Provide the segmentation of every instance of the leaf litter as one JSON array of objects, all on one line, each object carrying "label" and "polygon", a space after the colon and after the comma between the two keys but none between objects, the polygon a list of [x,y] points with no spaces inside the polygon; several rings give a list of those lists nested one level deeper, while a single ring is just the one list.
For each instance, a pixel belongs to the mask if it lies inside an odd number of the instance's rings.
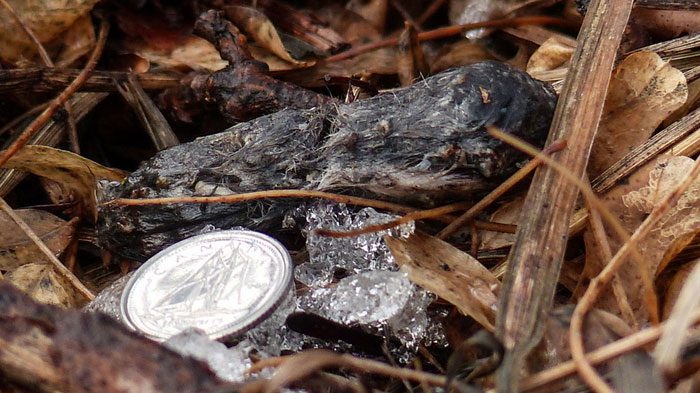
[{"label": "leaf litter", "polygon": [[[121,107],[96,108],[91,124],[112,110],[121,119],[88,137],[86,130],[79,136],[91,159],[49,147],[26,146],[4,165],[49,179],[22,186],[41,190],[28,198],[15,191],[7,199],[16,207],[43,205],[16,211],[55,257],[78,262],[70,268],[94,290],[108,285],[121,276],[120,246],[138,251],[139,245],[106,241],[93,224],[105,225],[97,209],[121,203],[102,190],[128,186],[130,198],[212,196],[287,188],[306,188],[323,170],[323,154],[351,151],[368,136],[375,146],[333,164],[350,170],[325,179],[328,191],[387,200],[401,214],[468,199],[473,203],[525,162],[512,161],[513,168],[490,179],[489,150],[476,153],[452,143],[413,159],[408,167],[450,178],[475,168],[493,183],[476,193],[450,192],[451,186],[415,176],[363,178],[358,163],[382,152],[380,146],[397,134],[405,141],[420,137],[424,122],[404,126],[362,102],[381,103],[366,96],[403,97],[397,86],[430,86],[429,76],[449,68],[491,59],[505,60],[561,90],[560,80],[577,65],[571,25],[550,35],[523,29],[515,43],[497,28],[471,30],[453,41],[417,38],[429,29],[523,13],[568,16],[577,11],[548,8],[534,2],[437,1],[432,4],[378,0],[310,7],[278,1],[242,2],[225,7],[223,17],[205,13],[195,29],[196,14],[185,6],[154,1],[134,2],[92,12],[95,2],[70,2],[58,12],[52,2],[9,3],[45,46],[59,68],[82,66],[82,59],[95,47],[94,17],[104,12],[116,15],[122,35],[144,38],[131,44],[115,38],[105,58],[120,79],[129,64],[146,78],[168,71],[182,80],[180,88],[150,90],[182,141],[234,127],[239,130],[291,116],[308,130],[320,124],[319,141],[333,141],[308,161],[293,158],[280,179],[248,184],[245,177],[227,172],[228,161],[220,159],[196,174],[192,184],[176,191],[167,184],[180,164],[202,165],[207,143],[235,143],[232,152],[273,135],[241,130],[231,141],[213,138],[174,148],[194,152],[173,162],[147,161],[153,153],[123,129],[141,127],[120,114]],[[190,332],[179,345],[208,362],[200,348],[214,348],[229,365],[242,392],[295,386],[310,390],[333,387],[361,389],[351,374],[374,374],[404,381],[394,387],[383,378],[368,378],[372,390],[437,386],[484,389],[494,388],[490,374],[512,355],[499,343],[498,304],[504,293],[501,273],[509,267],[508,248],[520,246],[511,228],[525,226],[533,217],[522,209],[526,194],[541,191],[520,186],[481,207],[461,230],[441,241],[435,236],[461,209],[455,206],[411,224],[411,235],[390,231],[344,239],[324,236],[392,221],[398,217],[330,204],[331,226],[303,229],[314,207],[298,200],[277,204],[249,202],[240,221],[210,221],[197,230],[210,231],[239,225],[271,231],[293,249],[299,271],[310,277],[323,260],[324,271],[320,280],[300,280],[285,316],[275,318],[229,349]],[[590,359],[616,392],[662,391],[695,373],[693,343],[697,334],[697,262],[691,255],[700,228],[697,181],[683,180],[695,167],[692,156],[656,155],[600,196],[605,215],[593,204],[576,206],[589,220],[582,232],[568,232],[560,283],[547,319],[537,322],[545,336],[531,354],[526,373],[508,376],[529,391],[538,391],[550,377],[549,392],[594,385],[580,359],[570,361],[578,325],[585,351],[616,353]],[[19,364],[0,348],[0,364],[22,372],[2,376],[15,385],[26,383],[19,375],[41,375],[49,389],[68,390],[77,386],[113,387],[123,377],[139,391],[162,378],[152,356],[162,356],[187,383],[177,389],[209,392],[223,383],[203,366],[129,333],[110,319],[71,310],[84,304],[85,296],[11,220],[0,220],[0,277],[28,294],[33,301],[0,282],[0,345],[21,355]],[[634,10],[606,93],[595,98],[605,104],[588,165],[588,178],[595,178],[649,140],[661,125],[687,119],[697,105],[697,80],[688,79],[700,53],[697,44],[678,49],[676,57],[647,50],[624,53],[692,31],[697,10]],[[0,52],[4,62],[18,68],[35,64],[35,43],[20,34],[3,34]],[[187,220],[148,221],[157,207],[128,219],[115,215],[109,224],[122,230],[145,224],[178,229]],[[591,283],[606,275],[610,260],[617,261],[611,287],[594,296],[593,308],[581,325],[577,302],[589,302]],[[119,319],[118,302],[122,286],[107,290],[90,310],[106,311]],[[99,353],[102,378],[97,386],[78,380],[91,372],[74,365]],[[394,37],[397,43],[335,61],[347,44],[353,47]],[[498,88],[483,83],[473,87],[480,104],[493,109],[500,104]],[[332,137],[354,114],[348,108],[374,113],[375,128],[352,123],[337,141]],[[636,239],[633,247],[642,260],[616,256],[630,245],[608,222],[611,215]],[[430,184],[449,198],[422,195],[425,189],[400,186],[406,179]],[[646,277],[652,278],[664,309],[649,310]],[[639,344],[625,344],[625,336],[660,340],[654,351]],[[224,207],[195,201],[193,216]],[[5,101],[30,108],[41,101],[12,96]],[[95,338],[106,333],[113,349],[104,354]],[[125,348],[136,355],[138,367],[124,365]],[[252,363],[255,370],[271,369],[251,378],[241,372]],[[63,363],[47,362],[49,352],[62,354]],[[130,171],[143,161],[140,176],[124,177]],[[265,145],[278,156],[291,155],[280,147]],[[1,109],[1,119],[8,121],[17,111]],[[248,173],[257,170],[253,160],[243,157]],[[17,31],[16,22],[5,22],[0,30]],[[123,150],[109,143],[131,137]],[[680,195],[672,193],[683,181],[690,186]],[[325,348],[354,354],[335,354],[307,348]],[[494,115],[476,126],[499,124]],[[475,333],[479,328],[496,332],[496,337]],[[26,344],[40,354],[27,359]],[[654,328],[654,314],[661,314],[663,324]],[[296,141],[295,152],[312,146]],[[511,106],[504,116],[522,116]],[[530,289],[536,293],[543,284],[534,280]],[[259,224],[275,216],[273,227]],[[414,108],[407,100],[397,111]],[[133,54],[151,65],[127,59]],[[529,142],[544,146],[544,137]],[[175,391],[163,386],[148,391]],[[32,301],[60,306],[56,310]],[[6,21],[15,21],[2,7]],[[443,87],[434,96],[450,94]]]}]

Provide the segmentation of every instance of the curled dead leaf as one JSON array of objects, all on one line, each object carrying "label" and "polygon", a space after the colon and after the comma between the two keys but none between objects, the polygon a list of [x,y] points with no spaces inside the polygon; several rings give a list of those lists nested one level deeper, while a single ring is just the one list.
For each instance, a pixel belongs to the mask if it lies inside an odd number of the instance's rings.
[{"label": "curled dead leaf", "polygon": [[51,265],[38,263],[29,263],[21,266],[5,275],[5,279],[19,288],[37,302],[70,308],[79,306],[83,301],[79,294],[76,293],[71,285],[59,275],[55,273],[54,269]]},{"label": "curled dead leaf", "polygon": [[565,66],[573,54],[575,47],[571,46],[569,41],[557,36],[552,36],[543,43],[532,55],[528,61],[526,71],[534,77],[540,73],[547,71],[551,71]]},{"label": "curled dead leaf", "polygon": [[[63,1],[47,0],[7,0],[17,14],[34,33],[41,43],[46,43],[55,39],[72,26],[76,20],[88,14],[98,0],[67,0]],[[36,52],[36,46],[28,36],[22,32],[21,28],[5,7],[0,7],[0,56],[5,62],[13,63],[33,57]]]},{"label": "curled dead leaf", "polygon": [[623,60],[616,68],[612,75],[603,114],[592,150],[588,169],[590,178],[596,177],[634,148],[644,143],[663,120],[681,106],[687,100],[688,90],[684,74],[662,60],[655,52],[641,51],[632,54]]},{"label": "curled dead leaf", "polygon": [[135,54],[153,63],[170,68],[180,69],[186,67],[195,70],[205,70],[214,72],[224,68],[228,65],[227,61],[222,59],[218,51],[213,44],[202,38],[190,35],[177,44],[174,48],[160,48],[157,46],[146,43],[139,45],[133,45]]},{"label": "curled dead leaf", "polygon": [[28,145],[23,148],[13,155],[5,165],[6,168],[17,169],[32,173],[49,179],[62,184],[74,190],[84,208],[82,212],[84,217],[92,221],[96,220],[95,191],[97,180],[104,179],[112,181],[120,181],[126,176],[125,172],[105,167],[81,156],[70,152],[46,146],[34,145]]},{"label": "curled dead leaf", "polygon": [[85,15],[77,20],[63,35],[61,39],[63,47],[55,62],[56,68],[63,68],[69,66],[88,53],[94,46],[96,42],[95,30],[90,15]]},{"label": "curled dead leaf", "polygon": [[[500,206],[490,217],[490,221],[499,223],[516,225],[519,223],[522,210],[522,206],[524,201],[524,197],[518,197]],[[481,236],[481,243],[479,249],[483,251],[486,250],[492,250],[512,245],[515,238],[515,234],[500,232],[482,231]]]},{"label": "curled dead leaf", "polygon": [[300,61],[293,58],[286,49],[277,31],[272,23],[265,14],[253,8],[242,6],[229,6],[224,8],[226,17],[257,43],[259,46],[263,47],[289,63],[299,66],[307,66],[313,63]]},{"label": "curled dead leaf", "polygon": [[[47,262],[46,257],[15,223],[5,213],[0,213],[0,231],[3,235],[0,239],[0,270],[8,271],[29,263]],[[67,222],[47,212],[33,209],[20,209],[15,211],[32,229],[37,235],[57,257],[63,252],[72,239],[77,219]]]}]

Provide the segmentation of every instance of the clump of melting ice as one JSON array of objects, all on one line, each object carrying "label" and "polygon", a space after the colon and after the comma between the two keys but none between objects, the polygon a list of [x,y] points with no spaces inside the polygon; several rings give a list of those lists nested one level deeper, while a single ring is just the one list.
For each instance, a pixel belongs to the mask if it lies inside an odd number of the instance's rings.
[{"label": "clump of melting ice", "polygon": [[412,222],[392,229],[348,238],[335,238],[318,235],[314,230],[319,229],[343,231],[363,228],[370,225],[386,223],[395,220],[397,216],[381,213],[371,208],[364,208],[355,213],[342,204],[335,204],[319,203],[308,209],[306,213],[307,224],[306,229],[307,238],[306,243],[310,261],[295,268],[295,279],[310,287],[321,287],[329,284],[332,280],[336,271],[343,270],[350,274],[378,270],[398,270],[393,257],[382,237],[388,234],[395,236],[406,237],[413,233],[415,226]]},{"label": "clump of melting ice", "polygon": [[133,274],[133,272],[131,272],[117,279],[104,289],[91,301],[84,307],[84,310],[90,312],[101,312],[110,316],[123,323],[124,323],[120,308],[120,300],[127,283]]},{"label": "clump of melting ice", "polygon": [[183,356],[188,356],[206,363],[209,367],[220,379],[231,382],[240,382],[245,380],[245,371],[253,364],[249,358],[249,354],[253,348],[251,343],[245,340],[231,348],[217,341],[211,340],[201,329],[191,328],[171,337],[163,343],[167,347]]},{"label": "clump of melting ice", "polygon": [[356,325],[370,332],[381,333],[398,338],[401,343],[408,348],[415,348],[426,335],[429,323],[426,311],[428,306],[433,299],[429,293],[410,282],[404,273],[378,270],[361,273],[341,279],[335,287],[314,289],[299,299],[299,308],[304,311],[314,313],[330,320],[346,325]]}]

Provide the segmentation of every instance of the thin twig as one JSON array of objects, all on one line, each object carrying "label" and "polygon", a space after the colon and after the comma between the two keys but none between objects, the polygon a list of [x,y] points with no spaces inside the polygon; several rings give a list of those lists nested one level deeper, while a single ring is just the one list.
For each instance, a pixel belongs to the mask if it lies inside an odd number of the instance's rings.
[{"label": "thin twig", "polygon": [[[589,205],[589,220],[591,232],[599,250],[603,261],[610,261],[612,258],[612,251],[598,210],[594,207]],[[637,330],[638,325],[632,309],[629,303],[627,295],[620,280],[619,275],[615,275],[612,288],[620,311],[623,319],[633,330]]]},{"label": "thin twig", "polygon": [[[599,274],[590,283],[588,288],[575,307],[571,320],[569,335],[570,347],[573,360],[576,362],[579,373],[590,375],[590,372],[596,373],[591,365],[586,361],[582,332],[583,321],[587,313],[620,267],[627,259],[632,249],[636,249],[638,242],[647,236],[659,219],[671,209],[685,192],[700,175],[700,157],[691,171],[685,178],[682,183],[664,198],[624,244],[620,248],[615,255]],[[596,384],[601,383],[610,389],[601,378]]]},{"label": "thin twig", "polygon": [[0,152],[0,167],[2,167],[9,159],[13,155],[26,144],[29,140],[53,115],[80,87],[88,78],[90,74],[97,64],[105,44],[109,27],[109,24],[104,18],[101,23],[99,35],[97,43],[87,63],[76,79],[60,94],[50,103],[47,107],[22,133],[8,148]]},{"label": "thin twig", "polygon": [[446,377],[422,371],[414,370],[406,368],[395,367],[378,361],[356,357],[349,354],[339,354],[326,350],[308,350],[293,355],[268,358],[259,361],[251,366],[245,373],[250,374],[259,372],[265,368],[272,367],[279,367],[289,361],[296,360],[301,357],[309,358],[317,356],[321,354],[326,357],[325,361],[318,364],[314,364],[316,370],[327,367],[345,367],[350,368],[356,371],[379,374],[394,378],[403,379],[421,383],[425,383],[435,386],[444,386],[446,382]]},{"label": "thin twig", "polygon": [[82,283],[66,266],[62,264],[44,243],[29,226],[25,223],[23,219],[16,214],[10,206],[6,203],[4,199],[0,197],[0,210],[4,211],[36,245],[39,249],[48,259],[50,263],[55,269],[55,271],[67,281],[71,283],[77,291],[83,295],[87,300],[91,300],[95,297],[89,289],[85,287]]},{"label": "thin twig", "polygon": [[[469,30],[485,28],[513,27],[532,24],[543,25],[552,25],[567,26],[572,24],[564,19],[546,16],[528,16],[526,17],[520,17],[492,20],[444,27],[424,32],[418,34],[418,41],[420,42],[445,38],[457,35]],[[398,45],[398,37],[392,37],[372,43],[355,47],[348,50],[326,58],[324,62],[333,62],[347,59],[362,54],[386,47]]]},{"label": "thin twig", "polygon": [[415,208],[393,203],[365,198],[344,195],[312,190],[286,189],[276,190],[260,191],[245,193],[220,196],[196,197],[171,197],[140,199],[115,199],[105,203],[104,205],[139,206],[152,205],[162,205],[180,203],[238,203],[262,199],[295,198],[315,198],[329,200],[339,203],[343,203],[352,205],[365,206],[392,211],[406,213],[412,212],[416,210]]}]

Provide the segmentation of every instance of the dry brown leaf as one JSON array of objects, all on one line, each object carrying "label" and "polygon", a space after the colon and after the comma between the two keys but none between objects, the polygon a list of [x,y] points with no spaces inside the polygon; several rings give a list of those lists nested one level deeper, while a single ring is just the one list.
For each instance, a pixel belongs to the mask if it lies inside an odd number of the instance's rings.
[{"label": "dry brown leaf", "polygon": [[55,62],[56,68],[64,68],[70,66],[77,60],[89,53],[96,43],[96,39],[95,30],[90,16],[87,15],[80,18],[65,32],[61,38],[62,49]]},{"label": "dry brown leaf", "polygon": [[530,74],[534,76],[540,73],[557,69],[566,66],[574,51],[575,47],[571,46],[569,41],[557,36],[552,36],[543,43],[532,55],[528,61],[526,71]]},{"label": "dry brown leaf", "polygon": [[61,276],[55,273],[54,269],[51,265],[38,263],[29,263],[21,266],[5,275],[5,279],[19,288],[37,302],[59,306],[67,308],[77,307],[83,303],[81,296],[74,291],[70,283],[66,282]]},{"label": "dry brown leaf", "polygon": [[[351,77],[358,75],[393,75],[397,73],[396,60],[396,47],[388,47],[362,54],[346,60],[330,62],[319,62],[311,67],[275,73],[275,76],[288,82],[309,88],[324,87],[326,83],[324,80],[325,76]],[[354,45],[381,40],[382,36],[377,29],[366,20],[354,12],[337,6],[327,6],[314,13],[329,22],[329,28],[340,33],[344,40]]]},{"label": "dry brown leaf", "polygon": [[121,181],[127,173],[117,170],[108,168],[71,152],[40,145],[27,145],[10,158],[5,165],[6,168],[17,169],[32,173],[36,175],[45,177],[62,184],[74,190],[84,207],[83,212],[84,217],[94,221],[96,217],[95,190],[97,180],[105,179],[112,181]]},{"label": "dry brown leaf", "polygon": [[634,10],[631,18],[635,23],[640,25],[645,29],[665,39],[669,39],[684,35],[691,35],[700,31],[700,11],[694,10],[659,10],[639,8]]},{"label": "dry brown leaf", "polygon": [[[0,270],[8,271],[29,263],[47,263],[46,257],[15,223],[5,213],[0,213],[0,231],[3,235],[0,239]],[[45,211],[32,209],[20,209],[15,211],[30,227],[54,254],[58,257],[69,244],[75,231],[76,219],[67,222]]]},{"label": "dry brown leaf", "polygon": [[370,0],[368,1],[350,1],[348,5],[349,10],[361,16],[380,32],[384,31],[386,23],[386,18],[389,4],[388,0]]},{"label": "dry brown leaf", "polygon": [[397,264],[407,273],[410,280],[427,290],[432,292],[457,307],[462,313],[471,317],[487,329],[493,332],[497,302],[497,297],[500,290],[500,283],[497,278],[476,259],[451,245],[437,238],[421,233],[415,233],[407,239],[399,239],[391,237],[385,237],[386,243],[395,258]]},{"label": "dry brown leaf", "polygon": [[[519,223],[521,214],[524,197],[517,197],[511,201],[500,206],[490,217],[491,221],[499,223],[516,225]],[[482,231],[481,236],[480,250],[492,250],[512,245],[515,238],[515,234],[498,232]]]},{"label": "dry brown leaf", "polygon": [[692,110],[696,108],[698,103],[700,102],[700,79],[697,79],[692,82],[688,84],[688,97],[685,103],[679,108],[666,118],[662,124],[663,127],[668,127],[674,122],[679,120],[687,114]]},{"label": "dry brown leaf", "polygon": [[351,44],[362,44],[381,40],[383,37],[380,31],[366,19],[360,15],[346,8],[333,4],[329,4],[314,12],[314,14],[320,18],[328,22],[330,29],[339,33],[345,41]]},{"label": "dry brown leaf", "polygon": [[299,66],[308,66],[314,62],[298,61],[291,56],[285,47],[277,31],[271,21],[264,14],[257,10],[249,7],[239,6],[229,6],[224,9],[227,18],[239,28],[258,45],[265,48],[287,62]]},{"label": "dry brown leaf", "polygon": [[185,38],[173,48],[167,50],[163,48],[145,43],[139,45],[133,44],[135,54],[153,63],[158,64],[167,68],[173,68],[180,69],[186,67],[195,70],[206,70],[214,72],[225,68],[229,63],[222,59],[217,49],[209,42],[202,38],[192,35]]},{"label": "dry brown leaf", "polygon": [[[659,202],[682,181],[694,164],[691,158],[680,156],[661,156],[657,160],[642,167],[630,177],[627,183],[614,188],[605,195],[603,200],[608,209],[619,218],[624,228],[630,233],[634,232],[644,219],[657,207]],[[696,179],[687,192],[682,195],[676,205],[663,217],[657,223],[647,236],[639,242],[638,252],[642,257],[649,274],[653,276],[662,272],[667,262],[675,256],[686,242],[700,231],[700,179]],[[644,305],[644,285],[636,263],[630,260],[617,272],[623,285],[638,324],[648,323],[647,311]],[[583,235],[586,242],[586,264],[582,277],[583,281],[589,280],[599,273],[607,262],[601,258],[590,233]],[[616,302],[611,291],[606,291],[597,304],[600,308],[613,312],[617,312]],[[622,246],[618,237],[608,230],[608,236],[613,254]],[[581,285],[575,293],[578,297],[585,288]]]},{"label": "dry brown leaf", "polygon": [[265,48],[261,47],[254,43],[249,44],[248,48],[252,57],[256,60],[266,63],[270,71],[274,72],[294,70],[298,70],[299,66],[290,63],[280,58],[276,55]]},{"label": "dry brown leaf", "polygon": [[[16,12],[42,43],[46,43],[55,39],[72,26],[76,20],[88,14],[98,0],[7,0]],[[36,52],[36,46],[17,23],[5,7],[0,7],[0,57],[5,61],[13,64],[19,62],[24,63],[33,58]]]},{"label": "dry brown leaf", "polygon": [[397,59],[396,59],[398,75],[401,86],[408,86],[414,83],[418,78],[428,76],[430,71],[430,67],[427,62],[426,57],[421,44],[418,39],[417,35],[418,33],[414,26],[407,23],[403,31],[399,37]]},{"label": "dry brown leaf", "polygon": [[662,121],[682,105],[687,99],[687,84],[683,73],[662,60],[655,52],[641,51],[628,56],[617,66],[611,78],[602,118],[592,149],[588,169],[589,177],[595,178],[630,151],[645,142]]}]

